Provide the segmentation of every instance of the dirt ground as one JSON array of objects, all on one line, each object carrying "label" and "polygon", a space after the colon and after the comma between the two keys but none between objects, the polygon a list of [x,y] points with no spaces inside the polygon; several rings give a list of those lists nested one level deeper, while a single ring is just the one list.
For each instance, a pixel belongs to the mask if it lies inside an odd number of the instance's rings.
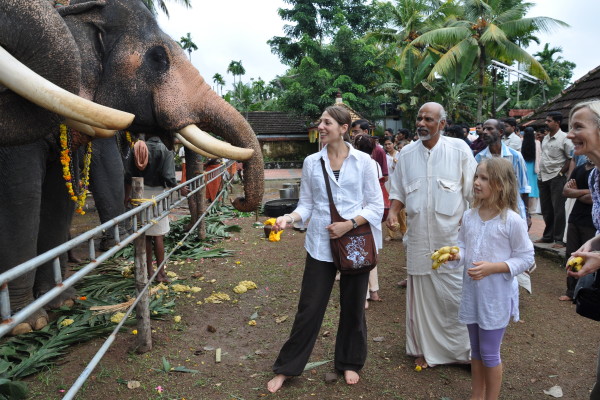
[{"label": "dirt ground", "polygon": [[[296,309],[305,256],[303,247],[304,233],[297,231],[285,231],[280,242],[265,241],[263,230],[254,227],[254,216],[228,221],[242,226],[243,230],[217,246],[236,251],[233,257],[189,261],[183,264],[170,265],[168,270],[177,272],[184,284],[202,287],[202,292],[177,296],[175,314],[182,317],[180,324],[171,320],[153,321],[153,351],[141,355],[129,351],[135,340],[131,327],[117,336],[114,344],[78,395],[77,399],[232,399],[243,400],[267,398],[278,399],[467,399],[470,391],[470,371],[466,366],[440,366],[416,372],[412,358],[405,355],[405,290],[396,285],[405,275],[405,257],[402,242],[386,242],[380,258],[379,273],[381,302],[371,303],[367,315],[369,331],[369,355],[358,384],[350,388],[341,378],[333,383],[325,383],[324,374],[333,370],[331,361],[319,366],[287,382],[277,394],[269,394],[265,383],[272,377],[271,366],[289,333]],[[557,301],[565,286],[565,272],[556,261],[537,257],[537,269],[532,276],[533,294],[521,292],[521,322],[509,325],[502,347],[504,374],[501,399],[537,399],[552,398],[542,392],[554,386],[561,386],[564,399],[587,399],[595,378],[595,367],[600,336],[595,322],[576,315],[573,304]],[[51,369],[27,379],[32,399],[60,399],[104,341],[96,340],[75,347]],[[339,293],[335,284],[322,328],[310,361],[316,362],[333,360]],[[259,288],[237,295],[232,289],[244,279],[255,282]],[[163,357],[174,367],[184,366],[198,373],[161,372]],[[229,294],[230,300],[219,304],[206,303],[204,299],[216,291]],[[141,387],[129,389],[126,381],[138,381]],[[215,362],[216,349],[221,349],[222,362]]]}]

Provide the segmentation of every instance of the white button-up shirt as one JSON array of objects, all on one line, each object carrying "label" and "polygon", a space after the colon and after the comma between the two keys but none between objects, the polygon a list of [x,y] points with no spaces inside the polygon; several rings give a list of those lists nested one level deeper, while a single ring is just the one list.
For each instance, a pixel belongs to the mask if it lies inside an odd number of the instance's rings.
[{"label": "white button-up shirt", "polygon": [[515,150],[520,151],[522,146],[522,140],[519,135],[513,132],[507,137],[502,136],[502,142],[507,146]]},{"label": "white button-up shirt", "polygon": [[[397,166],[391,179],[390,199],[396,199],[403,203],[406,207],[408,229],[407,234],[407,261],[408,273],[414,275],[426,275],[432,272],[430,255],[437,249],[444,246],[457,244],[459,222],[472,197],[472,185],[477,164],[470,148],[463,140],[441,136],[437,144],[430,151],[419,141],[410,144],[402,149]],[[449,269],[437,269],[436,273],[450,273]]]},{"label": "white button-up shirt", "polygon": [[324,159],[327,173],[331,188],[333,200],[339,214],[347,220],[361,216],[369,222],[375,239],[375,244],[378,249],[382,247],[381,238],[381,224],[384,208],[382,191],[379,183],[376,165],[368,154],[357,150],[348,144],[344,142],[349,148],[349,155],[344,161],[341,167],[338,180],[336,180],[330,165],[326,146],[319,152],[308,156],[304,161],[302,172],[300,198],[295,212],[299,214],[304,222],[309,220],[305,240],[305,248],[310,255],[317,260],[332,262],[329,233],[325,227],[332,223],[330,212],[328,196],[320,160]]},{"label": "white button-up shirt", "polygon": [[560,130],[552,136],[548,135],[545,136],[542,142],[542,153],[540,163],[540,174],[538,175],[538,179],[544,182],[554,178],[559,174],[567,160],[571,158],[573,153],[574,147],[570,139],[566,138],[567,134]]}]

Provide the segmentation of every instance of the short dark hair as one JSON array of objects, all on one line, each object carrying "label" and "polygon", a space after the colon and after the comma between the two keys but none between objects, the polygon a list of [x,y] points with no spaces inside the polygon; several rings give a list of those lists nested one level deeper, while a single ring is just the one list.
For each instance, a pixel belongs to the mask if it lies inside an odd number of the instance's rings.
[{"label": "short dark hair", "polygon": [[554,112],[549,112],[547,115],[547,117],[549,117],[554,121],[560,124],[561,123],[563,118],[562,113],[557,111],[552,111]]},{"label": "short dark hair", "polygon": [[461,139],[463,139],[464,136],[463,131],[463,127],[459,125],[453,125],[451,126],[446,128],[444,132],[445,132],[445,136],[450,137]]},{"label": "short dark hair", "polygon": [[359,126],[361,130],[368,130],[370,129],[370,125],[368,121],[364,119],[360,119],[353,122],[352,121],[351,127]]},{"label": "short dark hair", "polygon": [[389,132],[391,136],[392,134],[393,136],[393,129],[389,128],[387,128],[386,127],[385,132]]},{"label": "short dark hair", "polygon": [[504,119],[503,122],[512,126],[516,128],[517,128],[517,122],[515,118],[509,117]]},{"label": "short dark hair", "polygon": [[383,144],[387,141],[389,140],[390,141],[393,143],[394,142],[394,138],[392,134],[392,136],[387,135],[385,136],[381,139],[380,143]]}]

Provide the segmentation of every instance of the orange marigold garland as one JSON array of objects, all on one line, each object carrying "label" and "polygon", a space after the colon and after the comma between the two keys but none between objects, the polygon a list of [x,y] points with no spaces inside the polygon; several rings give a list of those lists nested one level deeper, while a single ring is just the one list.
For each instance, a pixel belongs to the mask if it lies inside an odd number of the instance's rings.
[{"label": "orange marigold garland", "polygon": [[88,192],[92,149],[92,145],[90,141],[87,145],[86,152],[84,158],[84,162],[81,181],[80,184],[80,194],[76,195],[73,187],[72,178],[73,167],[68,132],[66,125],[60,125],[60,146],[61,144],[60,161],[62,166],[63,176],[68,193],[71,199],[76,203],[77,207],[75,211],[82,215],[86,214],[83,210]]}]

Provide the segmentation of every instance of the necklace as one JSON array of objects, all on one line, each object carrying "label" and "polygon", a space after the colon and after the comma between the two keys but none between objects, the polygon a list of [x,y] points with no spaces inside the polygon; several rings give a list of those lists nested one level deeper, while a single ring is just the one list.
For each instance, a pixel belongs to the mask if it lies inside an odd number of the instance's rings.
[{"label": "necklace", "polygon": [[84,163],[81,177],[79,195],[75,194],[73,183],[73,166],[70,145],[70,136],[66,125],[62,124],[60,126],[60,146],[61,144],[60,160],[62,167],[63,177],[70,199],[74,201],[77,206],[75,212],[84,215],[83,207],[85,203],[88,192],[92,149],[92,143],[88,142],[85,155],[84,156]]}]

